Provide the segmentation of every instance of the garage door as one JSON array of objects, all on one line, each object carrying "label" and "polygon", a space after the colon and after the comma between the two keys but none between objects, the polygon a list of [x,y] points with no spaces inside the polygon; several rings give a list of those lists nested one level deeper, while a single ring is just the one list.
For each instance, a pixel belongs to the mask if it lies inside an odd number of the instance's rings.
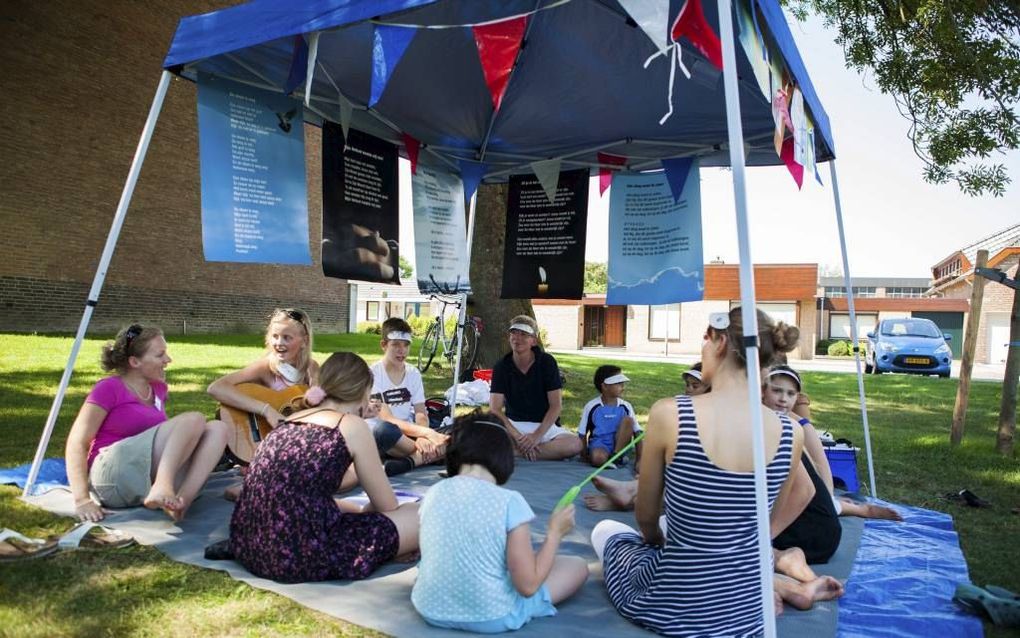
[{"label": "garage door", "polygon": [[996,364],[999,363],[1005,363],[1008,351],[1009,333],[1009,313],[988,313],[985,318],[987,329],[987,336],[989,347],[988,363]]}]

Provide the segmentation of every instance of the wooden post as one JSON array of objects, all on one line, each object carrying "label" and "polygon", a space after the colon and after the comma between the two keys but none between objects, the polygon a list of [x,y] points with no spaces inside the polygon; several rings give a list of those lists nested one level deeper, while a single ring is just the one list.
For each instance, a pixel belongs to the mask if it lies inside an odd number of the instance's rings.
[{"label": "wooden post", "polygon": [[[1001,454],[1012,457],[1013,453],[1016,423],[1016,410],[1018,386],[1020,379],[1020,317],[1020,290],[1014,290],[1010,326],[1009,344],[1003,383],[998,427],[996,448]],[[1020,282],[1020,267],[1013,280]]]},{"label": "wooden post", "polygon": [[[950,441],[953,446],[959,445],[963,438],[966,414],[969,397],[969,390],[979,328],[985,279],[975,273],[972,278],[972,295],[965,330],[959,382],[952,423]],[[976,261],[976,268],[982,268],[987,266],[988,250],[978,250]]]}]

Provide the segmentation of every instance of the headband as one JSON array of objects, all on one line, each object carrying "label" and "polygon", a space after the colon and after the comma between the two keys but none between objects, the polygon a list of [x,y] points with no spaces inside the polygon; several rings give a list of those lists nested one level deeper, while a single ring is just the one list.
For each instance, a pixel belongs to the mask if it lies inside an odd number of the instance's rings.
[{"label": "headband", "polygon": [[508,328],[508,332],[513,330],[517,330],[533,336],[535,335],[535,330],[530,325],[523,323],[514,323]]},{"label": "headband", "polygon": [[695,370],[689,370],[684,372],[682,376],[689,376],[696,379],[700,381],[703,379],[701,371]]},{"label": "headband", "polygon": [[798,374],[792,370],[788,369],[773,369],[768,372],[767,378],[779,375],[784,375],[794,380],[797,385],[798,392],[801,389],[802,383]]},{"label": "headband", "polygon": [[483,424],[493,426],[498,428],[509,436],[509,433],[506,428],[503,424],[492,421],[485,420],[473,421],[474,424]]},{"label": "headband", "polygon": [[408,332],[396,331],[392,331],[386,334],[387,340],[403,340],[409,343],[412,341],[412,334]]},{"label": "headband", "polygon": [[612,385],[629,381],[629,378],[624,375],[625,374],[620,373],[609,377],[604,380],[603,383]]}]

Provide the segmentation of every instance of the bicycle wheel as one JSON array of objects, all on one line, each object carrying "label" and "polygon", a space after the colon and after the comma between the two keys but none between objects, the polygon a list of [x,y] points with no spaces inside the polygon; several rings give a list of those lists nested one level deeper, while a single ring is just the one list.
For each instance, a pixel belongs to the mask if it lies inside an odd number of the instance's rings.
[{"label": "bicycle wheel", "polygon": [[461,351],[461,373],[472,369],[477,355],[478,340],[478,336],[474,322],[470,317],[466,318],[464,329],[462,334]]},{"label": "bicycle wheel", "polygon": [[418,368],[421,373],[425,373],[431,364],[439,345],[440,335],[435,322],[428,329],[426,334],[422,342],[418,355]]}]

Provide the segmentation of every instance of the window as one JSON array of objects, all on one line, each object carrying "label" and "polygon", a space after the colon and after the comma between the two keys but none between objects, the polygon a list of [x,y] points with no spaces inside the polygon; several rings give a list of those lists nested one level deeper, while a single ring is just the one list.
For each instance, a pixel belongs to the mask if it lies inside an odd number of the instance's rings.
[{"label": "window", "polygon": [[680,340],[680,304],[673,304],[671,305],[649,306],[649,313],[648,336],[649,340]]},{"label": "window", "polygon": [[379,321],[379,302],[375,301],[366,302],[366,319],[369,321]]},{"label": "window", "polygon": [[837,297],[839,298],[846,297],[846,291],[844,286],[824,286],[824,296],[831,298]]},{"label": "window", "polygon": [[[835,313],[831,313],[829,317],[829,322],[828,339],[851,339],[851,326],[849,314]],[[877,322],[877,315],[873,314],[866,314],[856,313],[858,338],[861,342],[866,339],[866,334],[872,330]]]},{"label": "window", "polygon": [[873,298],[877,296],[876,291],[876,287],[872,286],[853,286],[852,288],[853,294],[855,298]]},{"label": "window", "polygon": [[922,298],[926,288],[921,287],[888,287],[886,290],[886,296],[892,298]]}]

